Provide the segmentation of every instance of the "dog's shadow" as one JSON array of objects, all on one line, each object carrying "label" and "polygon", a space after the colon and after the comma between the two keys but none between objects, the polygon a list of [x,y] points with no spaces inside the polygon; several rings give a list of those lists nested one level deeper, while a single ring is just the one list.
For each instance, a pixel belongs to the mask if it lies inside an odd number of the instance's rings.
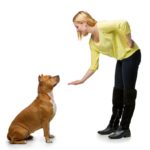
[{"label": "dog's shadow", "polygon": [[55,137],[53,140],[52,138],[52,143],[46,143],[43,139],[43,137],[39,136],[34,136],[33,138],[29,139],[28,139],[26,144],[9,144],[11,143],[7,140],[5,143],[6,147],[8,147],[10,149],[14,149],[15,150],[21,148],[26,148],[24,149],[28,148],[35,147],[36,149],[40,147],[47,148],[48,147],[52,147],[55,141]]}]

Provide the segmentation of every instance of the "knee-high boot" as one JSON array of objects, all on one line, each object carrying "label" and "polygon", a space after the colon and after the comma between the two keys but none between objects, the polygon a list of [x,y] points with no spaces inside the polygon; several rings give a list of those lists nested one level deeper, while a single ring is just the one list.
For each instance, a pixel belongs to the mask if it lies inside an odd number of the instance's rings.
[{"label": "knee-high boot", "polygon": [[113,133],[113,134],[109,136],[109,138],[114,139],[118,139],[124,137],[130,137],[131,135],[131,133],[129,127],[131,122],[131,118],[132,118],[135,107],[135,101],[137,93],[138,92],[134,89],[125,89],[124,92],[124,105],[122,117],[120,124],[120,126],[117,130],[117,131]]},{"label": "knee-high boot", "polygon": [[104,135],[109,134],[116,130],[118,128],[119,122],[119,121],[121,117],[123,106],[123,89],[121,89],[114,87],[113,92],[112,105],[113,103],[112,112],[111,118],[108,125],[104,130],[98,131],[99,134]]},{"label": "knee-high boot", "polygon": [[125,89],[124,92],[124,108],[122,116],[122,119],[120,124],[123,129],[129,129],[130,124],[132,116],[133,116],[133,114],[135,107],[135,101],[137,93],[138,92],[134,89]]}]

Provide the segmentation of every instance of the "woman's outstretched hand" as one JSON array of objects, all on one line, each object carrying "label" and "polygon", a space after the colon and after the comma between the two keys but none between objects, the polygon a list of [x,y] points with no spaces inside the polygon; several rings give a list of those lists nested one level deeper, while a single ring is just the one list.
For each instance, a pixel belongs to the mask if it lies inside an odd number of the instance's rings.
[{"label": "woman's outstretched hand", "polygon": [[68,85],[76,85],[84,83],[82,80],[78,80],[68,83]]},{"label": "woman's outstretched hand", "polygon": [[78,80],[68,83],[68,85],[74,85],[83,84],[88,78],[94,74],[94,71],[89,69],[88,70],[84,76],[82,76],[84,77],[80,79],[82,80]]}]

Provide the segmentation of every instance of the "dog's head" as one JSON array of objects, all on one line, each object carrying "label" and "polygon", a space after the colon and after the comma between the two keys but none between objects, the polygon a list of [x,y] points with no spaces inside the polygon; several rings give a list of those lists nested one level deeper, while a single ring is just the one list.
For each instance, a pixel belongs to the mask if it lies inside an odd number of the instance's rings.
[{"label": "dog's head", "polygon": [[47,93],[52,91],[52,90],[57,84],[60,80],[59,76],[57,74],[57,76],[43,75],[39,75],[38,79],[39,81],[38,93],[39,92],[40,92],[44,93],[42,92]]}]

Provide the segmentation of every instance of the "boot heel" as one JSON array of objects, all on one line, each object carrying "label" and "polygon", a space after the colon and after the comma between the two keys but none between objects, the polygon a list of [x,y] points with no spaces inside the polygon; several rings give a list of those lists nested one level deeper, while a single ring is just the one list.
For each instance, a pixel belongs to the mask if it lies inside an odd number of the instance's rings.
[{"label": "boot heel", "polygon": [[129,132],[127,133],[125,133],[123,137],[125,137],[126,138],[131,136],[131,133]]},{"label": "boot heel", "polygon": [[124,138],[130,137],[131,135],[130,134],[126,134],[125,136],[124,134]]}]

